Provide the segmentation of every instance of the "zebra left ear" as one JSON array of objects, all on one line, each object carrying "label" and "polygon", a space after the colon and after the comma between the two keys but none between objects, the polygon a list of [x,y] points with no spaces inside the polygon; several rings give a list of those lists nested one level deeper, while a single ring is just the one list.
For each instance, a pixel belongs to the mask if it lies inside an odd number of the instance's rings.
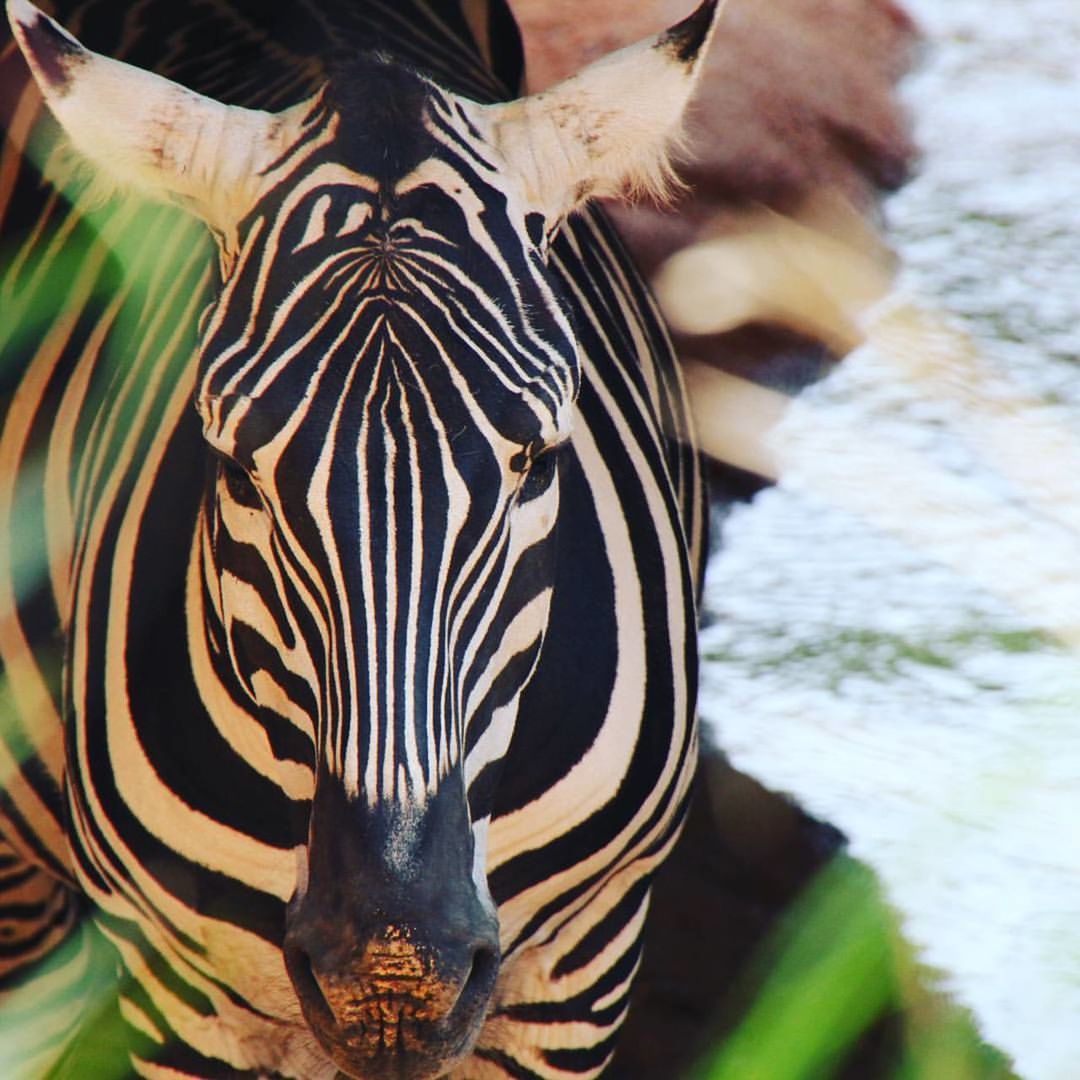
[{"label": "zebra left ear", "polygon": [[193,211],[219,233],[227,234],[253,203],[262,170],[296,138],[303,107],[277,114],[225,105],[154,74],[91,51],[27,0],[7,0],[7,12],[15,37],[50,108],[74,146],[112,184],[156,199],[173,201]]},{"label": "zebra left ear", "polygon": [[593,196],[648,195],[663,200],[678,184],[670,163],[670,150],[678,142],[683,114],[697,80],[717,16],[719,0],[705,0],[691,16],[660,35],[613,53],[547,90],[507,103],[473,107],[471,114],[487,138],[498,148],[511,170],[525,181],[527,201],[553,222]]}]

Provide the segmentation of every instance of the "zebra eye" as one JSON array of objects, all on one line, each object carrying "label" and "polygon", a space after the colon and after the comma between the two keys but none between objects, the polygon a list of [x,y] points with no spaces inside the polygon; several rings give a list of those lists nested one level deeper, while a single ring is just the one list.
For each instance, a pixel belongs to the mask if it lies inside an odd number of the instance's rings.
[{"label": "zebra eye", "polygon": [[239,504],[255,509],[260,509],[263,505],[261,496],[254,482],[248,474],[236,461],[224,454],[216,453],[214,455],[217,465],[218,474],[230,497]]},{"label": "zebra eye", "polygon": [[531,501],[547,492],[551,486],[556,474],[559,452],[559,446],[541,449],[533,454],[523,470],[524,476],[518,491],[517,501],[519,505]]}]

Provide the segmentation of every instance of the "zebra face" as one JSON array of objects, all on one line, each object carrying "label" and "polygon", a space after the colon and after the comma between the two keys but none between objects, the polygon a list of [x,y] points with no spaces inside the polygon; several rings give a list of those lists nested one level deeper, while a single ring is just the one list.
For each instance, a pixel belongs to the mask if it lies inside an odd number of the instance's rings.
[{"label": "zebra face", "polygon": [[220,642],[218,678],[271,729],[291,723],[310,741],[299,756],[311,772],[313,793],[299,885],[288,915],[285,958],[309,1023],[342,1070],[374,1076],[389,1044],[414,1060],[417,1077],[460,1057],[478,1033],[498,968],[498,928],[484,873],[483,833],[495,785],[490,781],[509,745],[518,695],[539,658],[553,579],[560,457],[567,443],[580,370],[573,335],[545,263],[541,222],[461,106],[415,76],[373,59],[349,68],[347,86],[394,103],[357,130],[331,92],[313,106],[299,154],[241,224],[220,297],[206,317],[200,349],[197,401],[214,462],[203,513],[201,554],[210,639]]},{"label": "zebra face", "polygon": [[382,60],[360,60],[316,98],[278,114],[225,106],[153,75],[93,54],[25,0],[7,0],[15,32],[48,103],[76,146],[118,184],[180,204],[203,219],[219,242],[224,283],[201,328],[196,395],[210,465],[189,577],[188,600],[208,668],[194,673],[214,721],[279,766],[278,780],[298,811],[281,829],[298,851],[295,893],[288,907],[282,953],[304,1018],[331,1059],[349,1076],[419,1079],[444,1075],[469,1053],[488,1011],[499,968],[498,924],[485,881],[484,832],[520,693],[539,657],[550,600],[559,516],[559,461],[568,449],[581,363],[545,257],[546,241],[561,219],[590,195],[664,188],[667,149],[687,100],[715,1],[661,37],[606,59],[545,93],[487,107],[464,100]]},{"label": "zebra face", "polygon": [[[547,272],[538,222],[460,107],[416,77],[373,60],[349,70],[349,87],[372,85],[396,106],[354,133],[344,112],[321,101],[313,107],[300,153],[242,223],[221,295],[206,318],[200,351],[197,401],[217,470],[207,503],[208,553],[227,637],[234,621],[256,631],[261,643],[231,649],[233,667],[254,700],[271,709],[275,690],[261,696],[251,677],[267,655],[295,656],[297,662],[271,680],[279,689],[293,679],[308,683],[305,698],[292,703],[314,723],[312,766],[339,780],[350,798],[368,803],[429,797],[449,771],[462,765],[464,743],[483,734],[465,723],[508,703],[513,685],[491,698],[492,682],[505,676],[505,655],[520,657],[511,683],[520,685],[534,658],[544,622],[552,530],[558,513],[558,454],[568,439],[579,370],[574,339]],[[270,587],[275,598],[274,617],[251,609]]]}]

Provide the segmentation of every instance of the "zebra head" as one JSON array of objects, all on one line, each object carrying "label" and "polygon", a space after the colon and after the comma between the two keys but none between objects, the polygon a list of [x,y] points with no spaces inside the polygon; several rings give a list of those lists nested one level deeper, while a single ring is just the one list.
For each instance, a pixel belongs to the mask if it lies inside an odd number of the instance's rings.
[{"label": "zebra head", "polygon": [[8,0],[16,34],[50,105],[76,147],[123,186],[182,205],[206,222],[218,242],[223,282],[202,321],[195,392],[210,468],[191,564],[189,602],[206,663],[199,684],[248,737],[254,723],[273,747],[301,814],[296,888],[286,916],[285,959],[304,1017],[339,1069],[356,1077],[441,1076],[467,1055],[487,1014],[500,965],[498,920],[486,883],[484,842],[500,765],[513,734],[517,703],[542,647],[553,580],[561,450],[570,440],[581,367],[573,332],[547,259],[547,244],[562,219],[589,196],[664,186],[668,144],[679,123],[716,5],[710,2],[666,34],[601,61],[550,91],[508,103],[483,106],[446,91],[383,56],[361,56],[343,66],[316,96],[278,114],[227,106],[88,50],[25,0]]}]

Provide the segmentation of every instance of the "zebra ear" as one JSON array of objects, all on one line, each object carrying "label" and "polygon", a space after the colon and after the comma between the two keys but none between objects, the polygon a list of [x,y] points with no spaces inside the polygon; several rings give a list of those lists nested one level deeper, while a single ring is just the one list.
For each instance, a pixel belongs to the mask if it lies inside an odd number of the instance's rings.
[{"label": "zebra ear", "polygon": [[650,195],[663,201],[679,185],[668,156],[680,138],[683,114],[697,79],[718,12],[718,0],[706,0],[685,20],[656,37],[608,55],[550,89],[507,103],[474,107],[478,125],[503,156],[512,171],[525,180],[527,201],[553,221],[569,212],[592,196]]},{"label": "zebra ear", "polygon": [[276,114],[224,105],[154,74],[92,52],[27,0],[7,0],[7,11],[15,37],[50,108],[73,145],[112,184],[154,198],[176,202],[194,211],[218,232],[228,233],[254,202],[262,170],[293,140],[300,116],[295,109]]}]

